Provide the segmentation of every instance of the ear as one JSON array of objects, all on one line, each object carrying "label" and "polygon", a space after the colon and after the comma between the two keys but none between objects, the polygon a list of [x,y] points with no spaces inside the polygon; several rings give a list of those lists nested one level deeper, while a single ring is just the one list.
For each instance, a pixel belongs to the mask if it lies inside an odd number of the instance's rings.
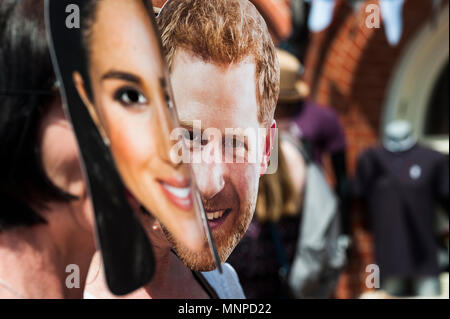
[{"label": "ear", "polygon": [[264,153],[262,158],[261,165],[260,176],[264,175],[266,172],[268,168],[272,152],[275,142],[276,135],[277,129],[276,121],[273,119],[271,124],[270,125],[267,129],[267,133],[265,137],[265,144]]},{"label": "ear", "polygon": [[79,72],[73,72],[73,80],[78,93],[80,97],[87,109],[93,121],[97,127],[105,143],[109,146],[109,140],[104,127],[101,122],[98,114],[93,104],[89,98],[86,91],[83,78]]}]

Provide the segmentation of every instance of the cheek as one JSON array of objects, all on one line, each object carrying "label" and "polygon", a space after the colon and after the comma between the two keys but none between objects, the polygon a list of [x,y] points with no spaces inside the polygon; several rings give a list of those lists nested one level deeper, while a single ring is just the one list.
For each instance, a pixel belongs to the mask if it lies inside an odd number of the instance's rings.
[{"label": "cheek", "polygon": [[122,110],[112,108],[111,112],[103,113],[103,117],[106,123],[108,138],[109,136],[111,150],[119,168],[128,167],[127,172],[132,168],[144,167],[152,157],[154,150],[154,143],[152,143],[151,125],[148,114],[136,114],[124,109]]},{"label": "cheek", "polygon": [[229,172],[231,172],[230,178],[241,200],[241,205],[246,204],[253,199],[258,189],[259,177],[259,172],[258,165],[254,164],[230,164],[231,166]]},{"label": "cheek", "polygon": [[138,127],[129,127],[128,123],[118,122],[117,125],[114,125],[109,132],[112,152],[115,158],[120,164],[133,163],[138,164],[136,165],[144,164],[151,154],[151,147],[147,140],[148,134],[139,134],[139,131],[143,131]]}]

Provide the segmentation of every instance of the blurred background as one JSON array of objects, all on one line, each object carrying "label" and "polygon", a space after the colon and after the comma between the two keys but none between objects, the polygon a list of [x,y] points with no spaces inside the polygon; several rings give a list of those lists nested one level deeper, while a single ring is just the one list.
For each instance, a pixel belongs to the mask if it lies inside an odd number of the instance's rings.
[{"label": "blurred background", "polygon": [[[278,280],[290,284],[295,296],[343,298],[387,298],[397,296],[448,297],[448,164],[449,140],[449,0],[251,0],[266,19],[275,43],[282,50],[282,85],[286,90],[287,98],[278,107],[287,111],[277,114],[282,124],[287,117],[303,131],[299,113],[300,101],[308,101],[314,108],[331,110],[330,113],[311,111],[311,117],[304,120],[319,128],[304,128],[304,135],[288,127],[285,131],[298,136],[304,149],[310,150],[312,161],[322,167],[328,184],[339,200],[341,227],[340,233],[347,237],[345,260],[334,280],[332,293],[327,295],[303,294],[291,286],[296,281],[289,273],[293,268],[294,259],[298,257],[301,234],[282,224],[274,236],[272,225],[264,238],[265,217],[250,226],[248,235],[229,261],[237,270],[247,294],[266,288],[248,285],[246,281],[263,281],[261,274],[278,270]],[[417,180],[426,175],[429,165],[432,173],[419,187],[405,180],[391,186],[394,192],[403,188],[403,195],[427,204],[413,214],[431,215],[416,229],[408,229],[408,223],[390,223],[388,214],[373,216],[375,208],[370,203],[372,187],[365,182],[365,191],[357,182],[374,161],[364,154],[370,148],[387,148],[386,139],[392,138],[395,143],[406,137],[412,142],[403,149],[392,151],[404,166],[417,160],[419,164],[411,166],[408,179]],[[413,243],[404,242],[415,250],[422,237],[432,236],[435,242],[424,246],[430,252],[433,270],[415,272],[416,266],[404,267],[405,275],[399,269],[391,282],[382,276],[381,289],[377,278],[367,278],[373,273],[366,266],[373,264],[379,265],[383,274],[383,263],[402,264],[409,256],[396,255],[395,251],[385,254],[403,233],[407,233],[417,240]],[[296,162],[288,147],[284,151],[287,163],[284,172],[296,183],[301,177],[290,164]],[[413,194],[415,186],[431,192],[437,182],[439,190],[419,198],[423,192]],[[306,223],[300,203],[299,218],[289,219],[286,223]],[[281,188],[288,187],[283,182],[271,180],[264,190],[269,193],[274,191],[270,183],[278,183]],[[432,278],[418,290],[418,278]],[[422,146],[421,152],[411,153],[416,141]],[[302,195],[302,183],[308,185],[309,174],[296,190]],[[327,127],[339,126],[334,131],[324,132],[320,125]],[[298,99],[288,97],[290,91],[299,93]],[[280,218],[273,218],[270,223],[281,225]],[[398,124],[389,131],[386,127],[392,123]],[[259,269],[248,267],[255,263],[260,265]],[[306,159],[303,168],[306,172],[309,160]],[[157,7],[165,1],[153,1]],[[286,204],[283,196],[278,206]],[[386,238],[381,238],[388,232],[394,232]],[[363,170],[358,172],[359,161]],[[336,240],[337,236],[323,240]],[[434,290],[423,288],[434,286]],[[389,219],[380,222],[379,218]]]}]

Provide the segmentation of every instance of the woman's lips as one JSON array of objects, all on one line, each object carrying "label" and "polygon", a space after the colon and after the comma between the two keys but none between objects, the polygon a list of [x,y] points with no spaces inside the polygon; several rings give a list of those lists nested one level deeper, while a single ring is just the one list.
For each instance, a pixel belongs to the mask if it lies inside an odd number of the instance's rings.
[{"label": "woman's lips", "polygon": [[[166,182],[160,181],[161,188],[163,192],[168,200],[177,207],[183,210],[191,210],[193,206],[193,202],[192,195],[191,186],[188,184],[184,187],[175,186]],[[182,183],[185,184],[187,183]]]}]

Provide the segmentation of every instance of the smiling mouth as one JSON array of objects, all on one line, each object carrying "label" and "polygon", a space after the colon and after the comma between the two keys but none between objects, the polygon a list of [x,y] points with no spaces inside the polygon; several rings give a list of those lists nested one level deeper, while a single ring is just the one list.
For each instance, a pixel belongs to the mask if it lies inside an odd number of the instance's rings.
[{"label": "smiling mouth", "polygon": [[173,204],[179,208],[183,210],[191,210],[193,206],[192,193],[190,185],[183,187],[174,186],[162,181],[159,181],[162,190],[167,199]]},{"label": "smiling mouth", "polygon": [[211,211],[207,211],[207,218],[211,229],[213,229],[221,225],[226,219],[229,214],[232,210],[230,208],[223,210]]}]

